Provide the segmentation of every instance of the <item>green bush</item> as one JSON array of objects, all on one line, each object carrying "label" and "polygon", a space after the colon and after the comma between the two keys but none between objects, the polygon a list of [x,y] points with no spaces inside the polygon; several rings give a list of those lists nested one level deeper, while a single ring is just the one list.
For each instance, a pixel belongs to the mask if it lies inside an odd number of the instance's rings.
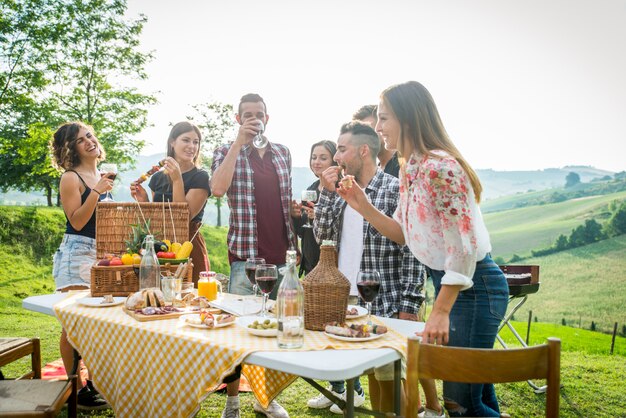
[{"label": "green bush", "polygon": [[58,208],[32,207],[19,207],[3,206],[0,211],[0,243],[22,248],[23,252],[33,257],[36,261],[49,260],[60,244],[65,228],[65,217],[62,210]]}]

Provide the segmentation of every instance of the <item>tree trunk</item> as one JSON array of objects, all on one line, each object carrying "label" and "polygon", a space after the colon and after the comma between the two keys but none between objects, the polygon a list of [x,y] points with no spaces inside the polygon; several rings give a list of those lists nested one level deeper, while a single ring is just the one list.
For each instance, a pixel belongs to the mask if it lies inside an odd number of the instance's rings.
[{"label": "tree trunk", "polygon": [[46,186],[46,191],[47,205],[48,207],[52,207],[53,206],[52,201],[52,188],[48,186]]}]

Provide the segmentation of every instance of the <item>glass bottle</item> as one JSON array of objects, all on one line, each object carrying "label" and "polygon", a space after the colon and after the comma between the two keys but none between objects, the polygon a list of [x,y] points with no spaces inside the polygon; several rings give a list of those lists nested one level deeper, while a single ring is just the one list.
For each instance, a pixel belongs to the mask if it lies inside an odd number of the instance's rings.
[{"label": "glass bottle", "polygon": [[146,235],[144,242],[144,252],[141,259],[139,275],[139,288],[140,290],[148,288],[160,288],[160,276],[161,278],[159,262],[154,249],[154,237],[151,235]]},{"label": "glass bottle", "polygon": [[304,334],[304,291],[297,274],[296,267],[296,262],[297,258],[296,251],[288,250],[286,260],[286,270],[279,288],[277,297],[278,311],[277,309],[278,325],[277,343],[279,348],[299,348],[303,346]]}]

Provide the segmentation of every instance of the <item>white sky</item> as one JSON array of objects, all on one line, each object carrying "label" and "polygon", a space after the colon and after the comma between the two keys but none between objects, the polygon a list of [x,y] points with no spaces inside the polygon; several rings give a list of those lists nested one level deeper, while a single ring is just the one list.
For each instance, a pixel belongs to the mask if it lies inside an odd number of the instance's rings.
[{"label": "white sky", "polygon": [[474,168],[492,168],[498,170],[526,170],[571,165],[589,165],[613,171],[626,170],[626,0],[375,0],[263,0],[129,0],[129,17],[142,13],[149,17],[142,36],[142,50],[153,50],[156,58],[146,67],[151,80],[140,88],[156,92],[160,102],[148,114],[153,126],[140,135],[152,144],[141,153],[145,155],[164,150],[170,123],[182,120],[191,113],[190,105],[215,100],[236,105],[243,94],[253,91],[264,96],[270,117],[266,132],[272,141],[290,146],[295,166],[308,166],[309,144],[322,139],[336,140],[339,128],[362,104],[377,103],[380,92],[391,84],[417,79],[427,87],[435,99],[448,132]]}]

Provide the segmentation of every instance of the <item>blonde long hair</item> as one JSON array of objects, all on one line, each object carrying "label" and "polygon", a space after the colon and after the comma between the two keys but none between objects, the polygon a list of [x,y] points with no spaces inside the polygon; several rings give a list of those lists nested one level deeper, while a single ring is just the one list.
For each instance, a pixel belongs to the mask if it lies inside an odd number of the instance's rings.
[{"label": "blonde long hair", "polygon": [[470,166],[450,139],[444,127],[434,101],[428,90],[421,83],[414,81],[410,81],[392,86],[381,92],[381,99],[392,112],[398,120],[400,125],[400,136],[398,142],[398,151],[403,160],[412,152],[416,152],[421,155],[430,157],[441,158],[431,151],[439,150],[444,151],[457,160],[468,176],[474,192],[476,200],[479,204],[482,191],[482,186],[477,174]]}]

